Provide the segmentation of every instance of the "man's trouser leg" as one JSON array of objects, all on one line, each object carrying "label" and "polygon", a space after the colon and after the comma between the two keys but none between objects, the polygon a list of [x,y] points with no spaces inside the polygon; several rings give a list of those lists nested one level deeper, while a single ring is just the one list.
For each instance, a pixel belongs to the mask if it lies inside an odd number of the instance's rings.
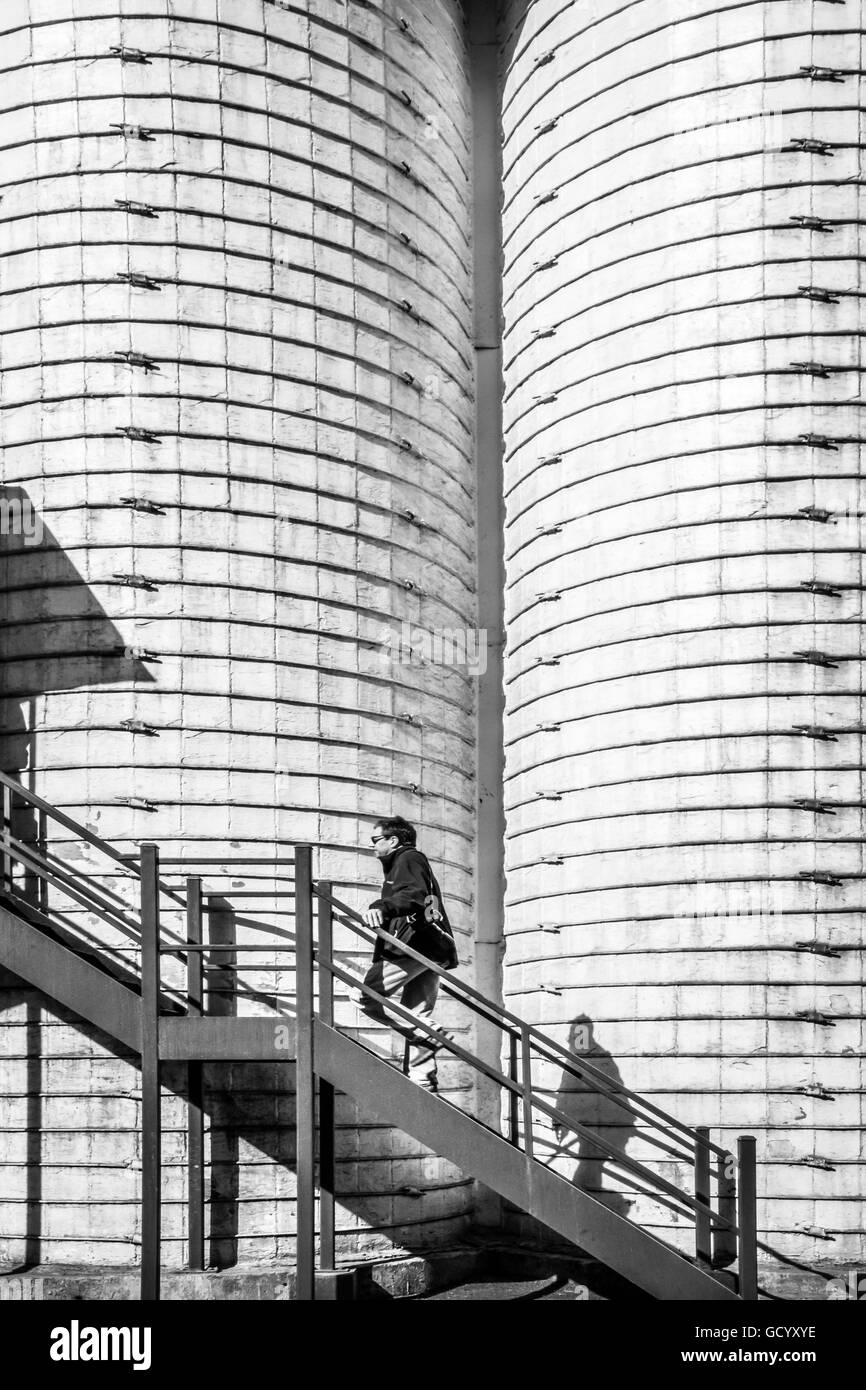
[{"label": "man's trouser leg", "polygon": [[[411,979],[404,988],[401,999],[402,1005],[427,1023],[431,1023],[439,988],[439,977],[433,970],[426,970]],[[408,1072],[413,1080],[435,1085],[437,1080],[436,1045],[428,1035],[419,1032],[417,1040],[409,1043]]]},{"label": "man's trouser leg", "polygon": [[[438,994],[439,976],[422,963],[407,956],[403,958],[384,959],[373,964],[366,974],[364,983],[381,995],[390,999],[399,993],[401,1005],[426,1022],[430,1022]],[[364,994],[361,1003],[362,1010],[369,1016],[385,1023],[409,1043],[409,1074],[416,1080],[436,1079],[435,1051],[423,1030],[415,1028],[409,1023],[388,1013],[386,1006]]]}]

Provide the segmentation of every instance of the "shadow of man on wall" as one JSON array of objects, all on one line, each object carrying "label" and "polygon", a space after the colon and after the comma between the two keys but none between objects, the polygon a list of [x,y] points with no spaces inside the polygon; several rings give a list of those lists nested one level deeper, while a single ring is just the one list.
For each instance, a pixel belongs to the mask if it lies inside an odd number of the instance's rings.
[{"label": "shadow of man on wall", "polygon": [[[616,1155],[625,1155],[628,1142],[636,1132],[634,1113],[625,1099],[617,1100],[597,1087],[601,1084],[563,1069],[554,1104],[572,1123],[590,1131],[588,1135],[576,1134],[557,1123],[554,1131],[558,1146],[556,1155],[577,1158],[576,1166],[571,1179],[574,1185],[600,1201],[617,1215],[627,1217],[634,1203],[615,1188],[622,1186],[625,1175],[614,1166]],[[623,1086],[622,1078],[613,1056],[596,1042],[592,1018],[581,1014],[572,1021],[569,1036],[569,1049],[578,1061],[587,1061],[614,1090]],[[613,1156],[592,1139],[595,1135],[614,1151]],[[605,1176],[614,1187],[604,1187]]]}]

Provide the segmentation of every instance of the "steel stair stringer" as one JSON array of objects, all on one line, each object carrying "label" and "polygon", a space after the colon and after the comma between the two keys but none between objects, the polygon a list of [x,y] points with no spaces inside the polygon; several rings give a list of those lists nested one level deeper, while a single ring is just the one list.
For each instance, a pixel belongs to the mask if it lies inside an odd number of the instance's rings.
[{"label": "steel stair stringer", "polygon": [[362,1103],[370,1117],[401,1129],[481,1182],[660,1301],[741,1301],[738,1295],[711,1274],[693,1264],[640,1227],[610,1211],[607,1207],[440,1097],[417,1086],[407,1076],[343,1034],[316,1019],[314,1035],[315,1070],[325,1080]]},{"label": "steel stair stringer", "polygon": [[68,1008],[135,1052],[141,1053],[141,1000],[132,990],[25,920],[0,902],[0,964],[52,999]]}]

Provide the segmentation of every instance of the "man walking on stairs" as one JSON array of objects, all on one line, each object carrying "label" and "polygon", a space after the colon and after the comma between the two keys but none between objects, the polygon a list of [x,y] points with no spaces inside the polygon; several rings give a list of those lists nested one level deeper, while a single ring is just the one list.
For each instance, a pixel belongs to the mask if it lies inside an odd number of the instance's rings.
[{"label": "man walking on stairs", "polygon": [[[452,969],[459,963],[453,935],[443,904],[440,889],[427,857],[416,847],[416,830],[409,822],[400,816],[380,820],[373,828],[372,843],[385,875],[381,897],[372,903],[362,917],[370,929],[384,929],[395,941],[377,938],[372,962],[363,983],[389,999],[399,994],[399,1004],[430,1024],[438,995],[439,975],[405,953],[398,943],[403,942],[443,969]],[[363,993],[360,1008],[370,1017],[385,1023],[407,1040],[408,1075],[417,1083],[434,1092],[438,1089],[437,1052],[443,1044],[399,1018],[390,1017],[383,1004]],[[442,1039],[451,1037],[438,1029]]]}]

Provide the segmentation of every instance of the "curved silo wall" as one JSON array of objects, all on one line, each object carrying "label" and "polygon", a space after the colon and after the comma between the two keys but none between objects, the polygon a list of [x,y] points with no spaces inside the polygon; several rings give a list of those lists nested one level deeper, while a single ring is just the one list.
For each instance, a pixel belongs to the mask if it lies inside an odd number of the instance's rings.
[{"label": "curved silo wall", "polygon": [[[862,1261],[862,778],[860,389],[862,316],[859,165],[861,5],[592,3],[510,6],[504,98],[507,588],[507,999],[534,1019],[589,1045],[628,1084],[691,1123],[758,1138],[760,1227],[769,1259]],[[625,1210],[669,1239],[684,1241],[663,1209],[641,1199]],[[626,1130],[619,1137],[640,1157],[640,1143]]]},{"label": "curved silo wall", "polygon": [[[471,676],[454,666],[402,661],[395,633],[475,627],[468,95],[461,9],[455,0],[389,6],[201,0],[158,6],[14,1],[3,8],[2,246],[4,481],[30,499],[46,525],[44,543],[6,555],[3,611],[4,764],[49,800],[125,851],[148,839],[202,874],[222,933],[256,943],[291,910],[284,899],[245,897],[287,888],[255,860],[285,859],[297,840],[315,845],[315,868],[355,904],[367,902],[380,874],[367,852],[371,818],[400,811],[419,823],[422,844],[440,870],[468,959],[472,886],[474,699]],[[138,1070],[96,1036],[8,981],[1,1024],[10,1065],[3,1124],[9,1140],[2,1206],[8,1258],[17,1260],[28,1232],[42,1260],[126,1262],[138,1246]],[[211,1254],[216,1263],[292,1257],[293,1243],[292,1107],[279,1066],[212,1070]],[[365,1124],[362,1111],[340,1101],[339,1250],[440,1243],[461,1229],[471,1190],[465,1178],[400,1134]],[[166,1260],[183,1260],[184,1107],[167,1092]],[[227,1008],[292,1007],[291,971],[265,957]],[[451,1089],[465,1085],[456,1067],[444,1078]]]}]

